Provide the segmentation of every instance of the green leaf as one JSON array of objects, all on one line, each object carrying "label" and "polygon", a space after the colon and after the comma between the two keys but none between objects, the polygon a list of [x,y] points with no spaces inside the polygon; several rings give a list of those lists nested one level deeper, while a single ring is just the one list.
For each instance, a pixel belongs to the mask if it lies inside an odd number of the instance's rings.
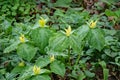
[{"label": "green leaf", "polygon": [[81,80],[85,79],[86,75],[80,70],[76,71],[77,70],[73,70],[70,75],[72,77],[76,80]]},{"label": "green leaf", "polygon": [[105,14],[108,16],[114,16],[119,18],[120,16],[120,9],[116,11],[112,11],[107,9],[106,11],[105,9]]},{"label": "green leaf", "polygon": [[91,71],[86,70],[84,71],[86,75],[86,76],[90,77],[94,77],[95,75],[96,74],[89,72]]},{"label": "green leaf", "polygon": [[48,57],[42,58],[44,57],[39,57],[41,58],[38,58],[35,64],[38,66],[40,66],[40,68],[47,66],[50,62],[50,59]]},{"label": "green leaf", "polygon": [[108,80],[109,70],[110,69],[103,69],[104,80]]},{"label": "green leaf", "polygon": [[86,76],[85,75],[81,70],[79,77],[78,75],[78,80],[82,80],[85,79]]},{"label": "green leaf", "polygon": [[75,34],[71,34],[69,37],[64,34],[58,33],[56,35],[51,38],[50,39],[49,44],[49,48],[52,50],[56,51],[61,52],[65,50],[70,46],[72,46],[70,47],[74,50],[72,51],[79,52],[81,48],[81,47],[80,43],[81,44],[79,39],[78,41],[78,38]]},{"label": "green leaf", "polygon": [[87,35],[89,31],[89,27],[85,25],[82,26],[77,29],[77,33],[78,35],[80,40],[83,40]]},{"label": "green leaf", "polygon": [[113,11],[106,9],[105,12],[106,15],[109,16],[115,16],[115,13]]},{"label": "green leaf", "polygon": [[[17,75],[18,74],[11,73],[6,73],[5,77],[6,79],[4,80],[16,80],[14,79]],[[0,79],[1,79],[1,78],[0,77]]]},{"label": "green leaf", "polygon": [[105,49],[104,51],[106,55],[107,55],[111,57],[116,57],[118,54],[118,52],[112,52],[112,50],[110,49]]},{"label": "green leaf", "polygon": [[103,29],[106,36],[107,35],[111,35],[112,36],[116,34],[117,32],[118,31],[114,30]]},{"label": "green leaf", "polygon": [[57,0],[55,4],[54,5],[58,7],[69,7],[70,4],[72,0]]},{"label": "green leaf", "polygon": [[6,29],[10,28],[11,24],[12,23],[7,20],[4,20],[4,22],[0,24],[5,27],[3,27],[3,30],[8,30]]},{"label": "green leaf", "polygon": [[45,48],[48,44],[49,39],[51,35],[51,31],[47,28],[35,28],[37,29],[33,29],[30,34],[31,37],[35,44],[35,45],[39,47],[41,53],[45,53],[45,49],[44,51]]},{"label": "green leaf", "polygon": [[60,52],[66,49],[66,47],[67,49],[69,45],[69,41],[68,38],[64,35],[60,33],[59,33],[54,36],[50,38],[49,44],[49,48],[55,51],[60,51]]},{"label": "green leaf", "polygon": [[37,49],[31,45],[29,44],[23,43],[19,45],[17,49],[17,54],[22,58],[28,61],[29,61],[35,56]]},{"label": "green leaf", "polygon": [[107,5],[111,6],[119,1],[120,0],[101,0],[101,2],[107,3]]},{"label": "green leaf", "polygon": [[58,61],[54,61],[54,62],[50,64],[50,68],[53,73],[54,71],[54,73],[59,75],[63,77],[64,77],[65,73],[65,65],[62,63]]},{"label": "green leaf", "polygon": [[16,49],[17,49],[17,47],[20,42],[21,41],[16,41],[18,42],[15,42],[6,48],[5,47],[4,53],[8,53]]},{"label": "green leaf", "polygon": [[[119,66],[120,66],[120,56],[119,56],[115,58],[115,64]],[[119,53],[120,55],[120,52]]]},{"label": "green leaf", "polygon": [[12,73],[19,73],[23,71],[26,67],[20,67],[18,66],[14,68],[11,72]]},{"label": "green leaf", "polygon": [[99,63],[102,67],[104,70],[106,67],[106,63],[104,61],[100,61]]},{"label": "green leaf", "polygon": [[33,67],[31,67],[27,66],[27,68],[23,71],[25,72],[21,73],[20,78],[19,76],[18,80],[25,80],[29,78],[33,75],[34,75],[33,71],[32,70]]},{"label": "green leaf", "polygon": [[61,56],[65,57],[69,55],[65,54],[67,52],[58,52],[51,50],[50,50],[46,52],[48,53],[46,54],[52,55]]},{"label": "green leaf", "polygon": [[47,75],[38,75],[34,77],[29,80],[51,80],[51,78]]},{"label": "green leaf", "polygon": [[80,52],[81,50],[81,45],[82,41],[78,40],[78,37],[73,35],[72,34],[69,38],[69,41],[68,41],[70,45],[74,52]]},{"label": "green leaf", "polygon": [[[120,56],[119,56],[115,58],[115,62],[120,64],[119,62],[120,62],[119,58],[120,60]],[[120,52],[119,53],[120,55]]]},{"label": "green leaf", "polygon": [[46,74],[44,73],[48,74],[51,73],[50,70],[45,69],[41,69],[40,72],[40,74]]},{"label": "green leaf", "polygon": [[120,9],[116,11],[115,12],[116,16],[119,17],[120,17]]},{"label": "green leaf", "polygon": [[102,32],[102,30],[98,29],[91,29],[88,36],[89,37],[88,41],[90,45],[91,46],[96,49],[100,51],[102,50],[105,44],[105,40],[104,36]]},{"label": "green leaf", "polygon": [[7,69],[3,68],[1,70],[0,68],[0,73],[1,75],[6,74],[6,70]]}]

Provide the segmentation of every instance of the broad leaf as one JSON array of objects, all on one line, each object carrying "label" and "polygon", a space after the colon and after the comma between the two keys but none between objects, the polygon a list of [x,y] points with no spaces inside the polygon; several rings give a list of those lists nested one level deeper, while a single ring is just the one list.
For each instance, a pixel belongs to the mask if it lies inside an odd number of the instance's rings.
[{"label": "broad leaf", "polygon": [[80,40],[83,40],[87,35],[89,31],[89,27],[86,25],[84,25],[82,26],[77,29],[77,33],[79,37]]},{"label": "broad leaf", "polygon": [[33,70],[32,72],[32,67],[27,66],[27,69],[25,70],[24,71],[20,76],[18,79],[19,80],[24,80],[29,79],[33,74],[34,76]]},{"label": "broad leaf", "polygon": [[64,34],[58,33],[54,36],[55,37],[50,38],[49,44],[49,48],[52,50],[56,51],[61,52],[65,50],[69,47],[70,47],[74,50],[72,51],[79,52],[81,48],[81,44],[80,46],[81,43],[79,39],[78,41],[78,37],[74,34],[71,34],[69,37]]},{"label": "broad leaf", "polygon": [[18,42],[15,42],[6,48],[5,47],[4,53],[8,53],[16,49],[17,49],[17,47],[20,42],[21,41],[16,41]]},{"label": "broad leaf", "polygon": [[47,74],[51,73],[50,70],[45,69],[41,69],[40,72],[40,74]]},{"label": "broad leaf", "polygon": [[27,67],[20,67],[18,66],[14,68],[11,72],[12,73],[17,73],[15,74],[20,73]]},{"label": "broad leaf", "polygon": [[48,57],[42,58],[44,57],[39,57],[41,58],[38,58],[35,64],[38,66],[40,66],[40,68],[47,66],[50,62],[50,59]]},{"label": "broad leaf", "polygon": [[85,72],[86,76],[90,77],[94,77],[95,75],[95,74],[87,70],[83,71]]},{"label": "broad leaf", "polygon": [[106,9],[105,12],[106,15],[109,16],[115,16],[115,13],[113,11]]},{"label": "broad leaf", "polygon": [[24,44],[20,44],[17,49],[17,54],[22,58],[28,61],[29,61],[35,56],[37,49],[31,45],[23,43]]},{"label": "broad leaf", "polygon": [[53,73],[54,71],[54,73],[59,75],[63,77],[64,77],[65,73],[65,65],[62,63],[58,61],[54,61],[54,62],[50,64],[50,68]]},{"label": "broad leaf", "polygon": [[81,71],[79,77],[78,75],[78,80],[82,80],[86,78],[85,74]]},{"label": "broad leaf", "polygon": [[90,45],[91,46],[96,49],[100,51],[102,50],[105,44],[105,39],[103,34],[101,30],[99,29],[93,29],[89,31],[89,33],[88,37],[89,37],[88,41]]},{"label": "broad leaf", "polygon": [[78,37],[73,35],[72,34],[69,38],[69,43],[74,52],[80,52],[81,48],[81,42],[83,41],[78,40]]},{"label": "broad leaf", "polygon": [[45,53],[45,49],[44,51],[45,48],[48,44],[49,39],[51,35],[51,31],[47,28],[35,28],[37,29],[33,29],[30,34],[31,37],[35,44],[35,45],[39,47],[41,53]]},{"label": "broad leaf", "polygon": [[34,77],[28,80],[51,80],[51,78],[47,75],[38,75]]},{"label": "broad leaf", "polygon": [[59,33],[54,36],[55,37],[50,38],[49,44],[49,48],[55,51],[62,51],[66,49],[66,47],[67,49],[70,43],[69,44],[68,39],[65,35],[61,34],[60,35]]}]

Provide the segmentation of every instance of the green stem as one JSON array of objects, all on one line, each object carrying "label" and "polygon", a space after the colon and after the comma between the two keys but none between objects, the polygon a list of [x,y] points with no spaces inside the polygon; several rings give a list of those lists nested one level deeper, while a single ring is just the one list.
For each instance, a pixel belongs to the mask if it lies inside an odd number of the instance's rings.
[{"label": "green stem", "polygon": [[81,53],[80,52],[76,61],[75,65],[77,65],[79,61]]},{"label": "green stem", "polygon": [[[84,47],[83,45],[82,47],[79,54],[78,53],[78,57],[75,64],[76,66],[79,62],[79,60],[81,56],[82,51]],[[85,43],[86,42],[82,43],[85,44]]]},{"label": "green stem", "polygon": [[71,64],[70,61],[70,45],[68,48],[68,58],[69,66]]}]

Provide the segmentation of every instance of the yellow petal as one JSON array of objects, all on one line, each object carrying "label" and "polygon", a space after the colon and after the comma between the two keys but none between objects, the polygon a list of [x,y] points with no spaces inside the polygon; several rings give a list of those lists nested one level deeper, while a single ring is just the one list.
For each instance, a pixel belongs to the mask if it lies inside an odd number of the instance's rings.
[{"label": "yellow petal", "polygon": [[53,54],[50,58],[50,62],[52,62],[56,59],[55,58]]},{"label": "yellow petal", "polygon": [[42,19],[38,21],[40,22],[39,23],[40,27],[45,27],[46,21],[47,20]]},{"label": "yellow petal", "polygon": [[91,28],[95,28],[96,26],[97,20],[95,21],[92,20],[90,23],[89,27]]},{"label": "yellow petal", "polygon": [[71,31],[71,27],[69,25],[68,30],[69,34]]},{"label": "yellow petal", "polygon": [[23,61],[19,63],[18,66],[22,67],[26,65],[25,64]]},{"label": "yellow petal", "polygon": [[70,36],[71,32],[71,27],[69,25],[68,29],[65,29],[66,35],[66,36]]},{"label": "yellow petal", "polygon": [[40,74],[40,67],[39,67],[35,65],[34,64],[33,71],[35,75]]},{"label": "yellow petal", "polygon": [[25,42],[25,38],[23,34],[19,37],[20,42],[24,43]]}]

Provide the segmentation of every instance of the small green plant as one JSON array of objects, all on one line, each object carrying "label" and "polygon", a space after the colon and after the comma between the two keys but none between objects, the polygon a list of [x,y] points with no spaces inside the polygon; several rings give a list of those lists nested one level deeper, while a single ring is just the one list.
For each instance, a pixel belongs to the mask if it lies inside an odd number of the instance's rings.
[{"label": "small green plant", "polygon": [[102,66],[103,70],[104,80],[108,80],[109,72],[109,71],[106,67],[106,63],[103,61],[102,61],[98,63]]},{"label": "small green plant", "polygon": [[[112,17],[113,19],[112,20],[114,24],[114,25],[118,26],[120,21],[119,19],[120,17],[120,9],[117,10],[113,12],[113,11],[107,9],[106,11],[105,9],[105,13],[108,17]],[[118,27],[118,29],[119,29],[119,28]]]}]

